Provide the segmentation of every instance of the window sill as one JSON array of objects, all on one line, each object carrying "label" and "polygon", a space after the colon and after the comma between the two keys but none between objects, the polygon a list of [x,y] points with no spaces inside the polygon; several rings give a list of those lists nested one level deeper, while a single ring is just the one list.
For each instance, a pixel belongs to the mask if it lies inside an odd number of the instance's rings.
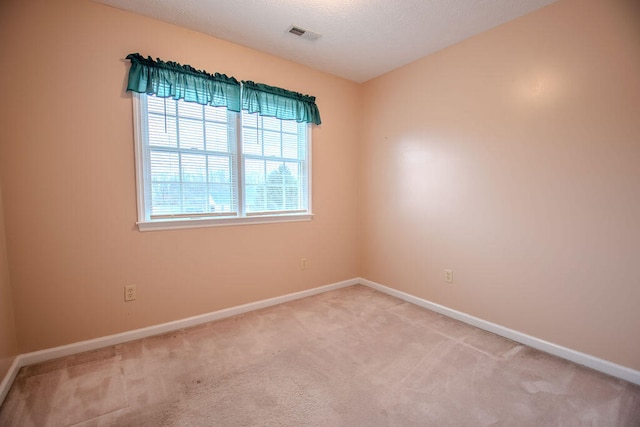
[{"label": "window sill", "polygon": [[199,228],[221,226],[230,226],[287,222],[310,221],[314,215],[309,213],[303,214],[297,214],[268,215],[260,216],[244,217],[222,218],[166,219],[160,220],[142,221],[137,223],[139,231],[154,231],[180,229]]}]

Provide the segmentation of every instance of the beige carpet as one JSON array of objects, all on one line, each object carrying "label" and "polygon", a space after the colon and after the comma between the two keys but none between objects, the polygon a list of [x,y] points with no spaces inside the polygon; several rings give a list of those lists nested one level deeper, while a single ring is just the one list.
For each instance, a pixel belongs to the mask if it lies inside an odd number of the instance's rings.
[{"label": "beige carpet", "polygon": [[150,338],[32,366],[22,369],[0,411],[0,426],[13,426],[318,426],[640,426],[640,388],[458,322],[362,286],[353,286],[170,334]]}]

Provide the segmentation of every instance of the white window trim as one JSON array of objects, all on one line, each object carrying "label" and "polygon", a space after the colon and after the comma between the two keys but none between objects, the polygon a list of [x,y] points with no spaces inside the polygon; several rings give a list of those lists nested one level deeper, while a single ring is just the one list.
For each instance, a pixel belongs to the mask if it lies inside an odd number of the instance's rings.
[{"label": "white window trim", "polygon": [[[133,92],[132,96],[135,155],[137,206],[138,218],[137,224],[139,231],[151,231],[239,225],[262,224],[288,222],[308,221],[313,218],[312,203],[312,156],[311,126],[306,126],[307,138],[307,184],[308,206],[307,213],[289,213],[218,217],[204,217],[200,216],[191,218],[150,219],[145,216],[148,210],[147,203],[150,199],[149,195],[145,193],[149,187],[144,184],[149,173],[148,166],[144,161],[145,151],[143,144],[146,140],[148,131],[142,118],[140,94]],[[242,152],[237,154],[238,170],[238,186],[244,185],[242,166]],[[242,133],[239,127],[238,138],[240,138]]]}]

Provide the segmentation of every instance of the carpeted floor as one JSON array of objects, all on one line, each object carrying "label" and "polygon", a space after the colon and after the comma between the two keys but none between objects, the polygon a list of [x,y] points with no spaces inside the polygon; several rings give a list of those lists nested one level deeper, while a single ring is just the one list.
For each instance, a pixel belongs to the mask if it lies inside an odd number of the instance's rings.
[{"label": "carpeted floor", "polygon": [[0,410],[0,426],[10,426],[322,426],[640,426],[640,387],[587,369],[445,317],[362,286],[354,286],[165,335],[158,336],[23,368]]}]

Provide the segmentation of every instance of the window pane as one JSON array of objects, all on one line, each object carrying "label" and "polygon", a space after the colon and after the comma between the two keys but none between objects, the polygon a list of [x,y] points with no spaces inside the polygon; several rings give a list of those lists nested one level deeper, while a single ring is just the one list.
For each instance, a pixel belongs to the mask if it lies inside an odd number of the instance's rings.
[{"label": "window pane", "polygon": [[210,183],[224,183],[228,184],[232,183],[232,176],[231,171],[232,165],[230,161],[230,157],[226,156],[208,156],[208,179]]},{"label": "window pane", "polygon": [[250,127],[257,128],[258,126],[258,121],[259,117],[257,113],[251,114],[247,113],[244,109],[242,112],[242,116],[241,116],[243,127]]},{"label": "window pane", "polygon": [[296,210],[300,208],[299,200],[299,188],[296,186],[285,186],[285,210]]},{"label": "window pane", "polygon": [[294,184],[297,185],[298,183],[300,169],[299,171],[299,163],[287,162],[286,164],[285,162],[285,167],[288,171],[287,178],[285,182],[285,184],[290,185]]},{"label": "window pane", "polygon": [[178,124],[178,133],[180,148],[187,149],[195,149],[204,150],[204,141],[203,122],[189,119],[184,119],[180,118]]},{"label": "window pane", "polygon": [[283,173],[283,166],[282,162],[272,161],[265,161],[267,177],[267,182],[269,182],[269,176],[272,179],[278,179],[282,177]]},{"label": "window pane", "polygon": [[170,98],[159,98],[155,96],[148,96],[147,98],[148,108],[149,112],[154,113],[160,114],[164,116],[166,110],[166,114],[174,116],[176,115],[176,101]]},{"label": "window pane", "polygon": [[268,131],[264,131],[263,134],[264,156],[268,156],[277,157],[281,157],[281,134],[277,132]]},{"label": "window pane", "polygon": [[296,121],[290,120],[283,120],[281,121],[282,125],[282,132],[291,133],[298,133],[299,125]]},{"label": "window pane", "polygon": [[262,117],[262,126],[264,129],[278,131],[276,132],[280,132],[281,128],[281,120],[274,117],[270,117],[264,116],[266,117]]},{"label": "window pane", "polygon": [[[266,192],[266,206],[267,210],[280,211],[285,210],[290,203],[285,203],[287,193],[285,189],[297,184],[297,179],[293,177],[289,168],[284,163],[266,162],[268,172],[266,181],[267,185]],[[297,207],[297,202],[294,203]]]},{"label": "window pane", "polygon": [[265,163],[263,160],[247,159],[245,162],[245,180],[246,184],[263,184],[265,181]]},{"label": "window pane", "polygon": [[181,156],[182,176],[183,182],[206,182],[207,178],[206,167],[206,156],[202,155],[192,155],[184,154]]},{"label": "window pane", "polygon": [[267,186],[267,210],[274,211],[280,211],[284,210],[284,205],[283,200],[284,192],[282,186]]},{"label": "window pane", "polygon": [[154,182],[159,182],[180,181],[180,174],[179,155],[176,153],[152,151],[150,154],[150,164],[151,180]]},{"label": "window pane", "polygon": [[207,185],[205,184],[183,183],[183,213],[199,213],[212,212],[213,207],[209,202],[209,197]]},{"label": "window pane", "polygon": [[178,214],[182,212],[181,195],[181,185],[178,183],[152,183],[152,202],[151,215],[169,215]]},{"label": "window pane", "polygon": [[223,123],[217,123],[207,122],[205,126],[206,130],[206,149],[208,150],[224,152],[229,152],[229,137],[227,129],[227,124]]},{"label": "window pane", "polygon": [[298,139],[297,135],[283,134],[282,153],[282,157],[288,158],[297,159],[299,154],[298,143]]},{"label": "window pane", "polygon": [[243,134],[242,138],[243,140],[243,150],[245,154],[262,155],[262,150],[263,146],[258,140],[258,131],[254,128],[248,128],[243,126],[242,130]]},{"label": "window pane", "polygon": [[235,212],[235,205],[232,185],[218,184],[209,185],[209,204],[213,212],[219,213],[222,212]]},{"label": "window pane", "polygon": [[253,212],[262,212],[266,210],[265,185],[257,185],[249,184],[245,186],[246,192],[246,211],[250,213]]},{"label": "window pane", "polygon": [[188,117],[201,120],[203,119],[203,106],[197,103],[193,102],[189,102],[179,101],[178,104],[178,112],[180,117]]},{"label": "window pane", "polygon": [[214,121],[228,123],[227,114],[227,109],[224,107],[219,107],[205,106],[205,119],[209,121]]},{"label": "window pane", "polygon": [[174,118],[155,115],[150,115],[148,118],[148,128],[149,144],[155,146],[177,147],[177,142],[176,123]]}]

